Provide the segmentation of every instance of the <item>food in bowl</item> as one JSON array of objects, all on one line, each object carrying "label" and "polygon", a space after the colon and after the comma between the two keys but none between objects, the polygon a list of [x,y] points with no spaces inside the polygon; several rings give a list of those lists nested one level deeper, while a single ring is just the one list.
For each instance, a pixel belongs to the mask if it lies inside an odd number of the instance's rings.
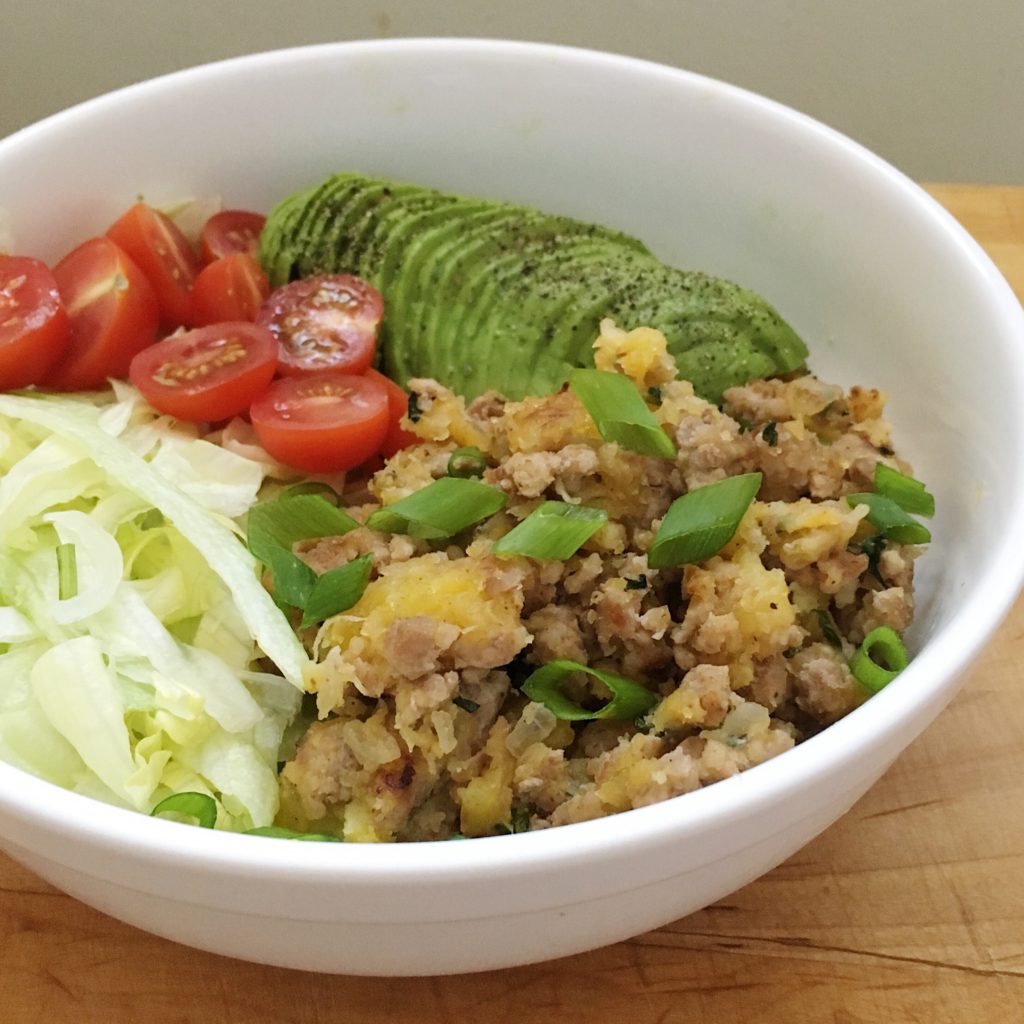
[{"label": "food in bowl", "polygon": [[[281,204],[261,232],[266,282],[252,255],[258,215],[234,210],[207,220],[200,257],[167,217],[141,203],[56,265],[54,287],[37,289],[52,357],[27,384],[54,385],[69,397],[0,396],[7,442],[0,502],[6,502],[6,662],[12,680],[5,756],[33,772],[100,798],[217,827],[286,837],[380,841],[477,837],[579,822],[681,795],[767,760],[848,713],[907,665],[900,636],[913,616],[913,563],[929,531],[910,514],[931,514],[933,501],[893,450],[879,391],[831,386],[802,370],[805,346],[763,299],[721,279],[666,268],[625,235],[534,211],[345,174]],[[12,311],[24,302],[25,266],[0,262]],[[127,369],[132,382],[94,396],[77,393]],[[315,694],[318,722],[298,715],[299,688]],[[397,383],[371,369],[379,325],[384,361]],[[328,482],[313,476],[356,470],[381,453],[383,465]],[[632,317],[626,331],[604,314]]]}]

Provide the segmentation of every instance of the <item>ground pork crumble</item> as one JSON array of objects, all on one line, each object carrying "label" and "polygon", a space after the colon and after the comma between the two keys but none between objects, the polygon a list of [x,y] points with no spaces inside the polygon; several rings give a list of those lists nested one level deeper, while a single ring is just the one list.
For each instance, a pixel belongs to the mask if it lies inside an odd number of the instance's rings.
[{"label": "ground pork crumble", "polygon": [[[843,496],[871,489],[876,462],[909,471],[893,453],[881,392],[856,387],[847,393],[810,375],[758,381],[727,391],[721,408],[702,400],[677,375],[660,333],[643,327],[627,333],[606,321],[595,345],[595,366],[631,377],[679,448],[675,460],[643,456],[606,442],[572,391],[513,402],[492,391],[468,404],[432,379],[410,381],[421,415],[403,424],[422,440],[394,456],[368,482],[370,502],[348,509],[360,521],[446,474],[450,453],[471,444],[487,456],[483,480],[508,494],[506,509],[448,542],[432,543],[360,527],[343,536],[301,543],[296,553],[319,573],[370,554],[373,576],[358,604],[305,635],[315,662],[309,680],[319,713],[281,773],[281,825],[363,841],[428,840],[558,826],[636,808],[689,792],[759,764],[848,713],[869,696],[848,668],[848,658],[868,631],[882,624],[902,632],[912,618],[914,547],[888,543],[872,559],[860,546],[872,533],[863,504],[850,508]],[[688,490],[757,470],[763,485],[729,544],[700,564],[653,571],[645,554],[671,502]],[[659,700],[639,721],[564,722],[518,688],[532,670],[555,659],[569,659],[643,683]],[[494,542],[548,498],[602,507],[610,519],[577,553],[562,563],[493,555]],[[600,707],[609,697],[599,680],[575,675],[565,692],[584,706]]]}]

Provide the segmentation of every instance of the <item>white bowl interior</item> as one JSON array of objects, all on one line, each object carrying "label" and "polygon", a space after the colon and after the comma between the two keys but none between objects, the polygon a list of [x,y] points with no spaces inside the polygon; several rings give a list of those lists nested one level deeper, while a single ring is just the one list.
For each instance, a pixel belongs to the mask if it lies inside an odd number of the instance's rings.
[{"label": "white bowl interior", "polygon": [[[227,205],[261,209],[337,170],[354,169],[470,193],[511,199],[622,228],[642,238],[666,261],[727,276],[766,295],[809,342],[812,368],[836,383],[876,385],[889,392],[898,447],[938,497],[933,544],[922,563],[920,605],[912,643],[921,655],[900,680],[825,735],[743,777],[643,812],[530,837],[519,849],[537,866],[657,835],[718,815],[740,817],[756,802],[866,757],[877,774],[951,696],[954,676],[993,629],[1018,589],[1024,563],[1024,324],[1014,296],[976,245],[928,197],[882,161],[817,123],[748,93],[694,75],[607,55],[532,45],[433,40],[354,44],[264,55],[174,75],[84,105],[0,142],[0,225],[19,251],[52,259],[89,234],[100,232],[139,193],[156,203],[198,195],[221,195]],[[261,843],[242,854],[243,841],[142,821],[39,785],[0,765],[0,801],[20,817],[110,836],[141,847],[230,861],[305,866],[322,878],[343,869],[476,870],[516,860],[520,837],[428,849],[324,850],[309,844]]]}]

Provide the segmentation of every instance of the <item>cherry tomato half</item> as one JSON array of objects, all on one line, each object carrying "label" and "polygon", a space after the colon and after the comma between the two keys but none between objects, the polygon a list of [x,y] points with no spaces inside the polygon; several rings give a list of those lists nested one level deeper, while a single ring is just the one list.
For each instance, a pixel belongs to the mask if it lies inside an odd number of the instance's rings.
[{"label": "cherry tomato half", "polygon": [[420,443],[422,439],[417,435],[402,428],[401,421],[408,411],[409,394],[393,380],[371,368],[366,371],[366,376],[379,381],[387,390],[389,409],[389,430],[381,449],[381,453],[385,458],[389,458],[401,449]]},{"label": "cherry tomato half", "polygon": [[260,310],[255,322],[270,329],[280,341],[279,372],[285,375],[297,375],[330,371],[352,374],[361,374],[371,365],[375,351],[377,330],[383,315],[383,301],[379,291],[360,279],[349,275],[319,275],[285,285],[273,291]]},{"label": "cherry tomato half", "polygon": [[184,235],[166,215],[142,203],[137,203],[107,230],[107,236],[123,248],[136,263],[153,286],[164,322],[173,327],[190,324],[191,310],[191,290],[201,265]]},{"label": "cherry tomato half", "polygon": [[250,412],[252,424],[263,447],[279,461],[306,472],[333,472],[351,469],[361,464],[379,451],[389,429],[388,395],[384,385],[370,377],[328,372],[276,380],[252,405]]},{"label": "cherry tomato half", "polygon": [[15,389],[38,383],[66,349],[69,341],[69,323],[54,276],[43,262],[27,257],[0,256],[0,389]]},{"label": "cherry tomato half", "polygon": [[275,374],[278,344],[268,331],[245,322],[229,322],[204,327],[168,337],[138,354],[131,364],[130,380],[156,409],[182,420],[212,422],[229,418],[245,411],[267,387]]},{"label": "cherry tomato half", "polygon": [[259,237],[265,222],[265,217],[257,213],[241,210],[223,210],[210,217],[205,224],[200,235],[200,254],[204,264],[240,251],[254,258],[258,253]]},{"label": "cherry tomato half", "polygon": [[257,262],[245,252],[235,252],[209,263],[197,276],[192,291],[192,322],[197,325],[206,325],[228,321],[254,321],[262,303],[270,293],[269,284]]},{"label": "cherry tomato half", "polygon": [[107,237],[97,237],[84,242],[61,260],[54,268],[54,276],[70,320],[70,342],[66,352],[45,378],[47,385],[58,390],[87,390],[105,387],[108,377],[126,378],[133,356],[155,340],[159,316],[156,297],[147,279],[127,254]]}]

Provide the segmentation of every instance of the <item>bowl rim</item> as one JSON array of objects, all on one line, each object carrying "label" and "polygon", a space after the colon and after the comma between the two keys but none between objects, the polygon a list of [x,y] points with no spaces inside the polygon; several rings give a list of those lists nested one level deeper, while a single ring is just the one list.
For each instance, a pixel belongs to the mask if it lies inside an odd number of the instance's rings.
[{"label": "bowl rim", "polygon": [[[925,643],[900,680],[833,725],[785,754],[711,786],[657,804],[600,819],[519,835],[490,837],[470,843],[328,844],[257,841],[254,837],[179,826],[69,791],[0,762],[0,811],[30,826],[56,828],[66,838],[129,851],[151,862],[198,865],[265,877],[290,876],[320,884],[344,878],[364,882],[406,879],[439,881],[528,872],[614,857],[647,845],[741,820],[826,774],[839,773],[868,749],[882,745],[901,730],[914,738],[952,693],[956,680],[1007,614],[1024,581],[1024,450],[1019,445],[1014,464],[1006,469],[1018,481],[1012,495],[1011,524],[995,545],[987,571],[977,579],[949,626]],[[81,116],[116,108],[119,103],[178,88],[181,84],[279,65],[367,56],[390,59],[413,55],[488,56],[529,62],[541,58],[576,66],[596,65],[633,75],[660,77],[684,90],[714,88],[723,100],[764,114],[786,129],[832,152],[842,150],[861,175],[884,187],[938,229],[1008,327],[993,346],[1024,396],[1024,311],[1001,274],[976,241],[937,201],[889,163],[843,134],[794,109],[750,91],[695,72],[629,56],[564,45],[516,40],[439,37],[334,42],[266,51],[199,65],[128,85],[55,113],[0,140],[0,157],[54,133]],[[1024,438],[1024,402],[1015,416]]]}]

